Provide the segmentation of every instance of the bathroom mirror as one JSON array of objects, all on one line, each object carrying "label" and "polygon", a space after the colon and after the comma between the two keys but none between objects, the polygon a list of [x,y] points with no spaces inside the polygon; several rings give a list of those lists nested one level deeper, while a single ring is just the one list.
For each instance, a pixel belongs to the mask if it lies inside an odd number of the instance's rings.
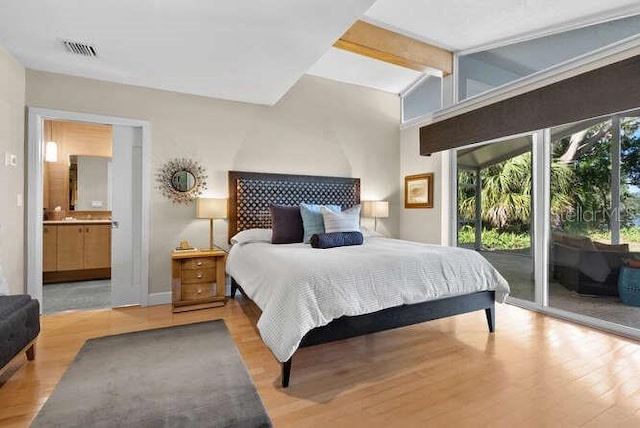
[{"label": "bathroom mirror", "polygon": [[206,188],[206,178],[205,169],[196,161],[184,158],[179,158],[168,161],[160,167],[156,175],[156,179],[160,192],[174,203],[181,204],[188,204],[195,200]]},{"label": "bathroom mirror", "polygon": [[111,157],[75,155],[69,155],[69,211],[111,211]]}]

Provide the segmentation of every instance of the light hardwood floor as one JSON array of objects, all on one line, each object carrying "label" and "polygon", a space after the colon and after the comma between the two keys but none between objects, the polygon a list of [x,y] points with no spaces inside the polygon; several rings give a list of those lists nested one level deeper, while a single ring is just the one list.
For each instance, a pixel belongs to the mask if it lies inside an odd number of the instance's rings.
[{"label": "light hardwood floor", "polygon": [[300,350],[293,360],[291,387],[285,390],[279,387],[280,367],[256,333],[250,308],[239,298],[224,307],[173,314],[170,305],[70,313],[44,316],[35,361],[23,364],[0,389],[0,427],[27,426],[47,398],[86,339],[125,332],[221,318],[225,321],[276,427],[347,426],[351,427],[474,426],[640,427],[640,344],[511,306],[497,305],[497,333],[488,334],[483,311],[339,342]]}]

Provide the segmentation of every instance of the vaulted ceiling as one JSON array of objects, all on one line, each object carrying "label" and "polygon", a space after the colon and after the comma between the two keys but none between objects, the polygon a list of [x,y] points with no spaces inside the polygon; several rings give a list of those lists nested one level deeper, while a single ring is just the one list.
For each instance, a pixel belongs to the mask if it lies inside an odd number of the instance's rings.
[{"label": "vaulted ceiling", "polygon": [[[446,50],[457,51],[539,33],[546,33],[640,12],[638,0],[495,0],[489,3],[472,0],[437,1],[433,0],[280,0],[273,2],[242,0],[108,0],[21,0],[0,2],[0,44],[28,68],[199,95],[269,105],[274,105],[306,72],[328,78],[398,93],[422,76],[421,71],[333,47],[336,42],[359,20]],[[97,57],[87,57],[68,53],[60,42],[67,39],[91,45],[97,50]]]}]

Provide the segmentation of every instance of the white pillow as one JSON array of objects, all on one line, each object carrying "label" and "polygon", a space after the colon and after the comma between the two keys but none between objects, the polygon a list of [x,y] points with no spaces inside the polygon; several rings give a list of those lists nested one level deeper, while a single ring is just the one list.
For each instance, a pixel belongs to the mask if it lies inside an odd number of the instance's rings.
[{"label": "white pillow", "polygon": [[341,212],[334,212],[324,207],[322,208],[322,212],[324,223],[325,233],[359,231],[360,211],[360,205],[357,205],[349,209]]},{"label": "white pillow", "polygon": [[232,237],[230,241],[232,245],[238,244],[242,245],[243,244],[257,242],[264,242],[271,243],[272,235],[272,229],[248,229],[238,233]]},{"label": "white pillow", "polygon": [[360,230],[366,240],[367,238],[380,237],[385,237],[385,235],[381,233],[374,230],[371,230],[367,228],[361,226]]}]

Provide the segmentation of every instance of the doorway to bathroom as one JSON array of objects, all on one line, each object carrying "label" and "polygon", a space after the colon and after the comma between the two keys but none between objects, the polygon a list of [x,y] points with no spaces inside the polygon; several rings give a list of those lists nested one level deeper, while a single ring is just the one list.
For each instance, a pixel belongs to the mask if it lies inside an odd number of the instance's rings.
[{"label": "doorway to bathroom", "polygon": [[45,154],[42,165],[43,201],[43,289],[42,312],[48,314],[70,310],[102,309],[111,307],[111,254],[112,138],[113,130],[111,125],[45,119],[42,139],[45,143]]},{"label": "doorway to bathroom", "polygon": [[148,292],[148,188],[146,177],[149,170],[149,126],[147,122],[128,119],[34,108],[29,108],[27,246],[27,284],[29,293],[40,300],[43,313],[116,307],[137,304],[146,305]]}]

